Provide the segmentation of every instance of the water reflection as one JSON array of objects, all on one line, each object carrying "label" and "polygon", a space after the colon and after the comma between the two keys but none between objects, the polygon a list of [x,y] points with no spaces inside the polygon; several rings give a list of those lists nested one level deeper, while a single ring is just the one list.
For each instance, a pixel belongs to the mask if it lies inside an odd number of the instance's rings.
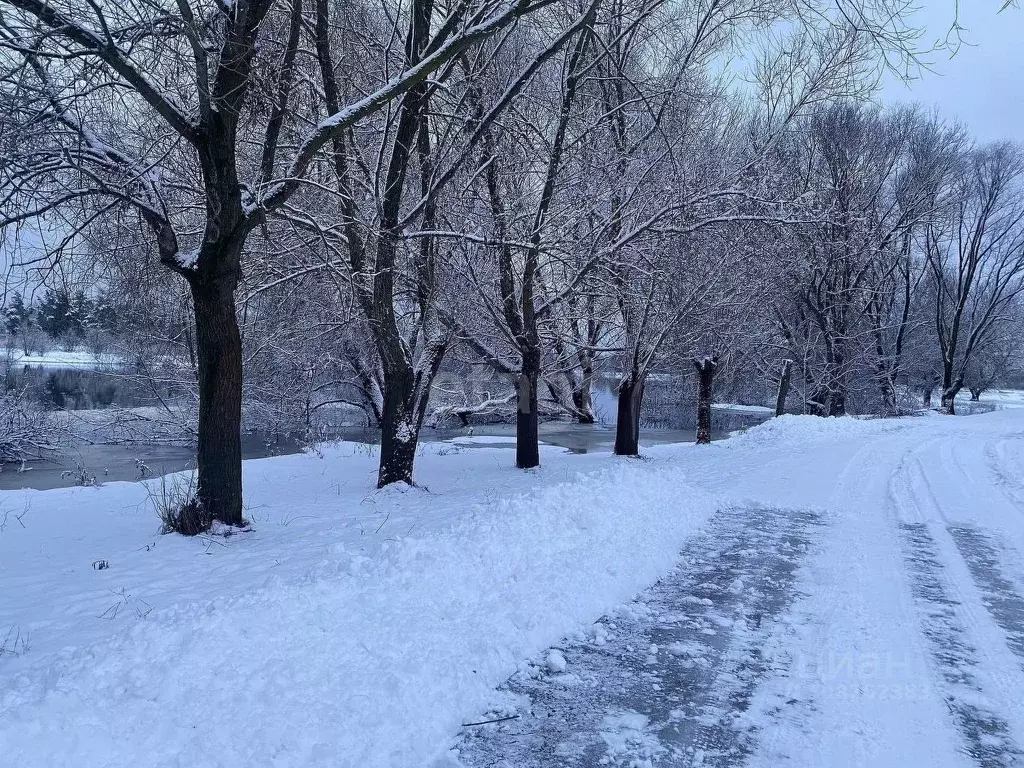
[{"label": "water reflection", "polygon": [[[194,467],[194,450],[188,446],[168,444],[133,444],[129,445],[80,445],[58,459],[50,461],[40,460],[26,462],[22,472],[17,465],[5,465],[0,472],[0,490],[27,488],[43,490],[80,485],[83,478],[95,478],[96,482],[136,481]],[[563,448],[573,453],[611,452],[615,437],[613,427],[549,421],[539,426],[540,440],[545,444]],[[448,441],[467,449],[491,448],[514,449],[515,427],[509,423],[447,429],[424,428],[421,433],[421,442],[439,442]],[[292,437],[250,434],[243,436],[243,459],[249,459],[298,453],[303,450],[303,443]],[[652,428],[641,431],[641,446],[695,441],[694,430]],[[379,443],[379,430],[363,427],[340,426],[323,435],[325,440],[342,440],[372,444]],[[715,439],[723,439],[731,430],[759,422],[761,418],[742,415],[734,419],[719,418]],[[721,425],[727,421],[731,426],[727,429]]]}]

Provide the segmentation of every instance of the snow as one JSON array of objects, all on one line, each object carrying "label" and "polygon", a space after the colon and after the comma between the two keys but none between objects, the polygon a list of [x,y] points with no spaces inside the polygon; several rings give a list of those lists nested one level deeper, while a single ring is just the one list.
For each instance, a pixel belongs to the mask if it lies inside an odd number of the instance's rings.
[{"label": "snow", "polygon": [[[864,420],[783,416],[709,448],[687,445],[651,447],[644,461],[542,448],[542,469],[527,474],[513,469],[506,449],[484,447],[459,453],[442,444],[420,447],[416,486],[373,490],[377,459],[370,448],[341,443],[322,452],[245,462],[248,532],[193,539],[162,535],[143,484],[0,493],[0,644],[0,763],[22,766],[404,766],[461,764],[451,749],[462,725],[510,705],[496,688],[520,668],[572,687],[579,671],[561,641],[572,636],[604,649],[642,617],[643,605],[621,612],[637,592],[683,567],[678,554],[701,534],[714,543],[720,511],[778,529],[764,511],[810,520],[799,537],[775,536],[800,555],[790,601],[755,631],[747,614],[718,608],[719,597],[741,607],[767,582],[729,573],[711,600],[698,593],[677,598],[706,619],[685,641],[635,645],[640,657],[701,669],[736,652],[714,644],[756,642],[767,663],[735,725],[752,735],[749,765],[836,766],[960,766],[983,754],[991,765],[1013,764],[1015,745],[1024,744],[1024,641],[1015,645],[1016,605],[1024,605],[1024,410],[1015,408],[977,416]],[[648,712],[637,708],[603,713],[598,732],[610,765],[656,765],[664,752]]]},{"label": "snow", "polygon": [[176,260],[179,266],[186,270],[195,269],[199,258],[199,250],[187,250],[185,251],[180,251],[177,255]]},{"label": "snow", "polygon": [[566,671],[567,663],[563,654],[558,649],[553,649],[548,652],[546,660],[546,665],[549,671],[556,673],[562,673]]},{"label": "snow", "polygon": [[469,445],[488,444],[495,445],[500,444],[511,445],[515,445],[517,439],[513,436],[490,435],[465,435],[455,437],[443,442],[446,442],[458,445],[462,444]]},{"label": "snow", "polygon": [[726,403],[712,403],[712,409],[738,413],[749,413],[769,416],[775,413],[774,409],[766,406]]},{"label": "snow", "polygon": [[[1024,390],[997,389],[984,391],[980,397],[980,402],[993,404],[998,408],[1024,408]],[[959,399],[961,400],[970,393],[963,391]]]},{"label": "snow", "polygon": [[408,443],[414,439],[415,435],[415,431],[410,423],[403,420],[398,425],[396,431],[396,438],[399,442]]},{"label": "snow", "polygon": [[[698,497],[666,520],[663,513],[684,486],[675,467],[598,459],[586,461],[545,448],[543,471],[528,474],[514,470],[500,448],[443,457],[425,447],[418,472],[431,490],[403,487],[372,491],[374,458],[344,443],[325,452],[323,460],[307,455],[247,462],[245,476],[253,531],[225,539],[160,537],[142,485],[119,483],[103,487],[3,494],[4,509],[30,508],[23,528],[9,523],[0,535],[0,591],[15,598],[0,603],[0,627],[15,626],[32,636],[30,651],[0,660],[4,674],[0,695],[0,740],[5,758],[20,766],[101,765],[416,765],[443,753],[454,730],[524,658],[540,650],[571,626],[589,622],[669,569],[683,540],[712,512],[712,504]],[[90,564],[103,557],[110,567],[96,572]]]},{"label": "snow", "polygon": [[21,351],[14,351],[9,358],[13,364],[60,368],[70,368],[74,367],[95,368],[121,365],[123,361],[119,356],[108,354],[97,354],[89,351],[77,350],[68,351],[52,350],[39,355],[30,354],[26,355]]},{"label": "snow", "polygon": [[650,733],[648,718],[640,712],[624,711],[620,713],[606,715],[600,733],[607,746],[607,756],[606,765],[621,765],[630,768],[649,768],[653,765],[652,759],[665,751],[659,742],[656,734]]}]

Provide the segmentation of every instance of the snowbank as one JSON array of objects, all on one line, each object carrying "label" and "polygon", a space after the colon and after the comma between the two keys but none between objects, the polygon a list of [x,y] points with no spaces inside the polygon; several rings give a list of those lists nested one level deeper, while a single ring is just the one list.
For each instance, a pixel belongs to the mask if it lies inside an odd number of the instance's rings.
[{"label": "snowbank", "polygon": [[[303,571],[276,570],[266,547],[237,535],[230,540],[230,553],[206,558],[193,547],[200,566],[221,562],[204,577],[218,580],[212,598],[152,611],[111,637],[17,669],[14,678],[0,681],[0,751],[6,764],[20,766],[416,766],[443,754],[464,716],[484,708],[498,685],[527,657],[633,595],[674,566],[681,543],[713,512],[714,500],[687,487],[671,462],[638,463],[602,458],[604,468],[557,483],[558,453],[547,451],[545,475],[514,474],[549,487],[463,507],[444,525],[410,535],[389,535],[371,550],[322,520],[304,545],[326,553]],[[448,497],[413,489],[368,493],[360,480],[329,494],[315,476],[349,476],[337,450],[321,461],[310,455],[246,463],[246,477],[269,495],[259,517],[318,515],[324,503],[343,516],[364,514],[367,499],[386,523],[390,509],[431,518],[433,506],[451,504],[452,498],[488,498],[488,480],[508,454],[482,448],[469,454],[424,457],[449,467]],[[132,494],[137,486],[119,485],[73,494],[98,515],[123,516],[123,508],[102,501]],[[46,560],[30,560],[37,574],[0,568],[3,590],[47,577]],[[231,582],[234,572],[265,572],[257,588]],[[345,460],[362,473],[373,459],[351,455]],[[320,501],[311,504],[299,477],[308,478]],[[70,537],[90,537],[88,521]],[[175,539],[172,553],[190,546]],[[67,565],[48,561],[51,572]]]},{"label": "snowbank", "polygon": [[747,448],[754,444],[790,443],[797,447],[803,442],[824,441],[880,435],[901,429],[904,423],[895,419],[863,419],[850,416],[829,418],[806,415],[793,415],[787,414],[767,421],[751,428],[722,444],[732,448]]}]

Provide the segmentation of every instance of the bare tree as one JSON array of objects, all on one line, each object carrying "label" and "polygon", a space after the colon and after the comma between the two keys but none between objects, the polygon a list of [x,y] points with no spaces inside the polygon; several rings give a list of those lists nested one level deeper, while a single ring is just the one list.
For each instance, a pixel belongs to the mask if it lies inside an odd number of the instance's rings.
[{"label": "bare tree", "polygon": [[[234,300],[247,239],[274,215],[288,215],[287,207],[322,148],[342,140],[352,127],[405,94],[400,141],[414,140],[425,81],[460,55],[542,4],[527,0],[486,0],[456,3],[445,16],[434,18],[432,0],[414,0],[395,17],[410,19],[404,61],[348,104],[336,103],[317,121],[298,109],[293,74],[305,22],[301,0],[235,0],[231,3],[178,0],[173,4],[136,0],[116,5],[42,0],[3,0],[0,44],[14,67],[7,73],[6,87],[19,94],[24,123],[47,125],[46,142],[30,149],[26,163],[8,163],[4,189],[10,212],[3,221],[11,225],[35,217],[60,218],[62,244],[70,243],[93,219],[107,215],[134,216],[145,226],[164,266],[180,275],[189,285],[194,311],[199,382],[198,453],[198,499],[206,517],[237,525],[242,521],[240,424],[243,356]],[[262,90],[254,88],[260,56],[270,40],[277,40],[281,59],[268,65]],[[374,307],[374,319],[386,325],[394,309],[389,301]],[[376,279],[385,287],[394,279],[386,263]],[[400,155],[412,149],[404,145],[392,168],[397,175],[405,172]],[[393,364],[394,347],[381,347],[386,366]],[[294,150],[283,145],[283,136],[295,136]]]},{"label": "bare tree", "polygon": [[955,413],[955,397],[964,385],[965,373],[976,352],[1007,319],[1014,302],[1024,290],[1024,198],[1021,194],[1021,183],[1024,167],[1020,148],[1006,143],[980,147],[969,152],[964,159],[955,187],[956,202],[948,215],[930,225],[926,233],[926,253],[932,285],[934,320],[942,367],[942,407],[950,414]]}]

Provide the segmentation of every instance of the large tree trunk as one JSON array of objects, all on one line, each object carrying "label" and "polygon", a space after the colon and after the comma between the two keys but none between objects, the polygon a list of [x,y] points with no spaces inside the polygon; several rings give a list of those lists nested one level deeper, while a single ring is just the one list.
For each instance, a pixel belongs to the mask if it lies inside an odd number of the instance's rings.
[{"label": "large tree trunk", "polygon": [[830,393],[829,402],[828,415],[832,417],[840,417],[846,415],[846,393],[844,387],[838,387]]},{"label": "large tree trunk", "polygon": [[826,386],[821,385],[817,385],[811,396],[806,402],[806,407],[812,415],[823,417],[828,415],[830,399],[830,393]]},{"label": "large tree trunk", "polygon": [[876,363],[875,369],[882,403],[883,413],[887,415],[899,415],[899,409],[897,400],[896,381],[898,369],[883,361]]},{"label": "large tree trunk", "polygon": [[827,415],[831,417],[838,417],[846,415],[847,383],[845,353],[841,347],[833,352],[832,371],[828,384],[829,389],[828,408]]},{"label": "large tree trunk", "polygon": [[573,392],[572,396],[575,412],[576,419],[579,424],[590,425],[594,424],[596,420],[592,405],[591,396],[589,390],[581,388]]},{"label": "large tree trunk", "polygon": [[639,435],[640,413],[644,391],[644,380],[639,378],[634,375],[630,375],[619,384],[617,402],[616,434],[613,454],[621,456],[639,456]]},{"label": "large tree trunk", "polygon": [[239,526],[244,524],[242,509],[241,444],[242,368],[242,344],[235,311],[233,291],[218,280],[207,283],[195,281],[191,284],[196,328],[197,356],[199,380],[199,409],[197,459],[198,481],[197,494],[204,518],[208,521],[216,520],[229,525]]},{"label": "large tree trunk", "polygon": [[710,444],[712,440],[712,420],[713,380],[717,367],[717,356],[694,359],[693,363],[698,374],[698,392],[697,423],[696,444]]},{"label": "large tree trunk", "polygon": [[899,415],[899,406],[897,400],[897,396],[895,383],[888,375],[880,383],[882,403],[884,413],[888,415]]},{"label": "large tree trunk", "polygon": [[963,385],[963,380],[959,378],[954,378],[954,368],[953,361],[946,359],[943,363],[942,391],[941,400],[941,407],[948,415],[955,415],[955,397],[959,392]]},{"label": "large tree trunk", "polygon": [[397,482],[412,483],[415,456],[419,427],[415,420],[410,406],[414,388],[414,377],[411,368],[398,365],[399,370],[385,370],[384,399],[381,421],[381,450],[378,480],[378,488]]},{"label": "large tree trunk", "polygon": [[955,399],[963,385],[955,383],[950,388],[942,390],[941,405],[943,411],[949,415],[956,415],[955,404]]},{"label": "large tree trunk", "polygon": [[791,383],[792,367],[792,360],[785,360],[783,366],[780,377],[775,412],[775,416],[782,416],[785,412],[786,402]]},{"label": "large tree trunk", "polygon": [[441,336],[427,341],[417,366],[412,366],[401,359],[392,371],[384,370],[383,401],[381,421],[381,454],[378,479],[378,489],[396,481],[412,484],[415,456],[420,432],[428,409],[432,384],[440,368],[448,349],[447,340]]},{"label": "large tree trunk", "polygon": [[581,366],[581,380],[573,386],[572,397],[576,417],[579,424],[594,424],[596,420],[593,407],[592,388],[594,371],[592,362],[587,359]]},{"label": "large tree trunk", "polygon": [[516,468],[527,469],[539,466],[539,445],[538,394],[539,366],[528,362],[532,356],[526,355],[523,362],[523,369],[518,380],[516,432]]},{"label": "large tree trunk", "polygon": [[973,387],[969,387],[971,393],[970,400],[974,402],[980,401],[980,395],[984,392],[984,388]]}]

